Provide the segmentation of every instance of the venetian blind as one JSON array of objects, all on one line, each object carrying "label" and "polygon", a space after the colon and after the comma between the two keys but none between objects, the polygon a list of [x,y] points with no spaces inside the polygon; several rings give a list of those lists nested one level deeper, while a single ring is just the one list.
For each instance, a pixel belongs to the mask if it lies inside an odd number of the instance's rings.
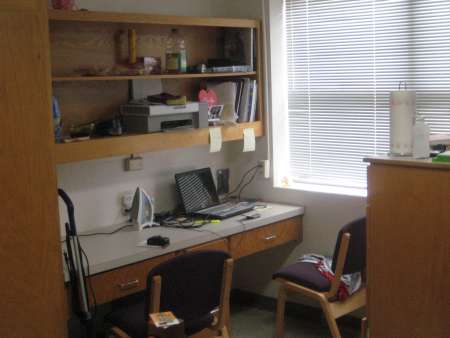
[{"label": "venetian blind", "polygon": [[399,81],[406,80],[410,89],[417,90],[417,112],[423,114],[433,133],[450,132],[450,1],[410,0],[284,0],[284,20],[287,66],[290,172],[296,181],[348,187],[366,187],[366,166],[362,161],[363,156],[387,153],[389,148],[389,91],[397,89]]}]

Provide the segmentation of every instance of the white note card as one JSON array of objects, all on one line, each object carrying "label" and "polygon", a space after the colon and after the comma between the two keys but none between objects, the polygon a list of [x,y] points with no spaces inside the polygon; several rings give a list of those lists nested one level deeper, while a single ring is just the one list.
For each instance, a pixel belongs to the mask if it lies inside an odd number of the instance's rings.
[{"label": "white note card", "polygon": [[222,139],[221,128],[211,128],[209,129],[210,147],[210,151],[211,153],[220,151],[222,147]]},{"label": "white note card", "polygon": [[255,151],[255,136],[254,129],[252,128],[246,128],[243,130],[244,138],[244,143],[243,152],[250,152]]}]

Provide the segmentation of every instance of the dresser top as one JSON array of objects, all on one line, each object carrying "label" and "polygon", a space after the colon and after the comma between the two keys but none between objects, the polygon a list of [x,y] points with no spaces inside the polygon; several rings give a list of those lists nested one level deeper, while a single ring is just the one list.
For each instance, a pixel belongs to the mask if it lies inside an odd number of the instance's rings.
[{"label": "dresser top", "polygon": [[400,157],[378,156],[368,156],[362,160],[371,164],[378,164],[398,166],[416,167],[420,167],[432,169],[439,169],[450,170],[450,163],[432,162],[431,158],[427,159],[415,159],[411,157]]}]

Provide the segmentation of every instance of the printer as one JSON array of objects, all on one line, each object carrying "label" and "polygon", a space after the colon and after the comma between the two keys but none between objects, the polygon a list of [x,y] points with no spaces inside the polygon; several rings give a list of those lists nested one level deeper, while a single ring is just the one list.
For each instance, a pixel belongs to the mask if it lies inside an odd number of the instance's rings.
[{"label": "printer", "polygon": [[184,105],[174,105],[152,104],[146,99],[141,100],[134,100],[120,106],[120,112],[122,117],[123,127],[126,133],[149,133],[181,128],[208,128],[208,103],[188,102]]}]

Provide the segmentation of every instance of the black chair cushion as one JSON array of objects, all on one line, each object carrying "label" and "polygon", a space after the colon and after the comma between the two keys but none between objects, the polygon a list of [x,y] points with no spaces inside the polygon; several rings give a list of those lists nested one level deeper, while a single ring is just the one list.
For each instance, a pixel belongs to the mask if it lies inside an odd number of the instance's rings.
[{"label": "black chair cushion", "polygon": [[329,280],[325,277],[320,274],[316,267],[314,263],[303,262],[299,262],[294,264],[284,267],[275,273],[273,276],[274,279],[278,278],[282,278],[305,287],[321,292],[329,291],[331,284]]},{"label": "black chair cushion", "polygon": [[201,331],[202,330],[206,328],[211,326],[214,320],[214,316],[211,314],[207,314],[207,315],[185,322],[185,334],[189,336]]},{"label": "black chair cushion", "polygon": [[[147,321],[143,314],[145,313],[145,302],[143,301],[134,304],[120,307],[119,309],[112,312],[106,317],[106,321],[126,332],[130,336],[134,338],[147,338]],[[211,313],[207,315],[189,321],[185,321],[185,333],[188,335],[192,335],[208,327],[213,323],[214,317]]]}]

